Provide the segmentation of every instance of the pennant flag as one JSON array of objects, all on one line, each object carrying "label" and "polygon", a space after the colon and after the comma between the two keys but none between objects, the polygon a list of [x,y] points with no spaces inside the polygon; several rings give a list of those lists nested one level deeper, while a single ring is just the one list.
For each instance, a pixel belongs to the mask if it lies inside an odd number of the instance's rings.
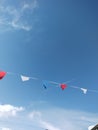
[{"label": "pennant flag", "polygon": [[68,86],[66,84],[60,84],[61,89],[63,90]]},{"label": "pennant flag", "polygon": [[31,78],[29,77],[27,77],[22,75],[21,76],[22,81],[27,81]]},{"label": "pennant flag", "polygon": [[80,88],[83,92],[85,95],[87,93],[87,89],[84,88]]},{"label": "pennant flag", "polygon": [[47,89],[47,87],[44,83],[43,85],[44,89]]},{"label": "pennant flag", "polygon": [[44,80],[43,81],[43,85],[44,89],[48,89],[46,88],[51,85],[50,84],[48,81]]},{"label": "pennant flag", "polygon": [[44,90],[45,89],[47,89],[48,83],[49,85],[48,81],[44,80],[43,83]]},{"label": "pennant flag", "polygon": [[2,71],[0,71],[0,79],[2,79],[6,74],[6,72]]}]

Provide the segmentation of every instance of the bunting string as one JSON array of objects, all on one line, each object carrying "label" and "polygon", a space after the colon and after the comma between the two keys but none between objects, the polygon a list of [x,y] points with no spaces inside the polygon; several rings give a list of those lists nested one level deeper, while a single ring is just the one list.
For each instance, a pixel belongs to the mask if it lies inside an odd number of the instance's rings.
[{"label": "bunting string", "polygon": [[23,83],[24,82],[31,80],[29,79],[33,80],[37,80],[35,81],[39,80],[42,81],[42,82],[44,89],[47,89],[48,86],[52,85],[56,87],[59,87],[63,90],[67,88],[68,87],[75,89],[81,90],[84,94],[87,94],[88,90],[89,92],[98,93],[98,90],[93,90],[85,88],[83,88],[71,85],[67,85],[70,83],[73,81],[74,81],[74,79],[66,81],[67,82],[59,83],[54,81],[42,80],[36,77],[32,77],[23,75],[24,74],[19,74],[11,72],[0,71],[0,80],[4,78],[6,75],[6,74],[20,76],[20,77]]}]

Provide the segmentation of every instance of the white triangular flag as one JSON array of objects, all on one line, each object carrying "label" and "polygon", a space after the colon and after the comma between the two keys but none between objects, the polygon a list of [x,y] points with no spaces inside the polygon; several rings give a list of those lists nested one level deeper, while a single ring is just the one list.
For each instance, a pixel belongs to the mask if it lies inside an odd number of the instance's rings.
[{"label": "white triangular flag", "polygon": [[85,95],[87,93],[87,89],[84,88],[80,88],[83,92]]},{"label": "white triangular flag", "polygon": [[22,82],[23,81],[27,81],[31,78],[26,76],[25,76],[21,75]]}]

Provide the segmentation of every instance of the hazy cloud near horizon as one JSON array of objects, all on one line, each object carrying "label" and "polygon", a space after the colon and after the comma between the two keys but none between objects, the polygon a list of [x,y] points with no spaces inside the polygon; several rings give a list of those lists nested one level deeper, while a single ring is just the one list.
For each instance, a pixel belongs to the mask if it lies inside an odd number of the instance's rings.
[{"label": "hazy cloud near horizon", "polygon": [[[40,128],[52,130],[56,130],[69,129],[74,130],[74,129],[78,130],[82,130],[86,129],[90,125],[96,124],[98,121],[98,115],[93,113],[84,112],[82,111],[68,110],[60,108],[54,108],[54,107],[50,109],[37,110],[33,110],[33,108],[32,107],[32,111],[25,108],[21,106],[21,107],[14,106],[9,104],[3,104],[5,105],[0,105],[0,119],[2,123],[1,122],[0,128],[2,128],[2,130],[13,130],[13,128],[21,124],[21,128],[18,128],[21,130],[22,128],[26,129],[26,127],[34,127],[36,130]],[[23,113],[24,111],[24,115]]]}]

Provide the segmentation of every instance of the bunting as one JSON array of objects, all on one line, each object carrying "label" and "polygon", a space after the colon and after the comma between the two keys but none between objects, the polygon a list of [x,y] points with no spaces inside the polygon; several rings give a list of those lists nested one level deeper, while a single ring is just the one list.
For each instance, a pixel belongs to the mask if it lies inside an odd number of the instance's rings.
[{"label": "bunting", "polygon": [[31,78],[26,76],[21,75],[21,78],[23,82],[26,81],[27,81]]},{"label": "bunting", "polygon": [[88,90],[90,92],[98,93],[98,90],[90,90],[86,88],[76,87],[78,86],[71,86],[67,84],[70,83],[72,80],[67,81],[62,83],[58,83],[53,81],[41,80],[39,78],[26,76],[23,75],[10,72],[0,71],[0,80],[4,78],[6,74],[15,75],[20,76],[21,80],[21,81],[26,82],[24,81],[29,81],[30,79],[34,80],[38,80],[42,81],[43,85],[43,88],[46,89],[51,86],[54,86],[59,87],[63,90],[64,90],[68,87],[71,87],[72,88],[81,90],[83,93],[83,94],[87,94]]},{"label": "bunting", "polygon": [[0,79],[3,79],[6,74],[6,72],[2,71],[0,71]]},{"label": "bunting", "polygon": [[65,84],[60,84],[61,89],[63,90],[68,87],[67,86],[66,84]]},{"label": "bunting", "polygon": [[87,89],[81,88],[80,88],[83,92],[85,95],[87,93]]}]

